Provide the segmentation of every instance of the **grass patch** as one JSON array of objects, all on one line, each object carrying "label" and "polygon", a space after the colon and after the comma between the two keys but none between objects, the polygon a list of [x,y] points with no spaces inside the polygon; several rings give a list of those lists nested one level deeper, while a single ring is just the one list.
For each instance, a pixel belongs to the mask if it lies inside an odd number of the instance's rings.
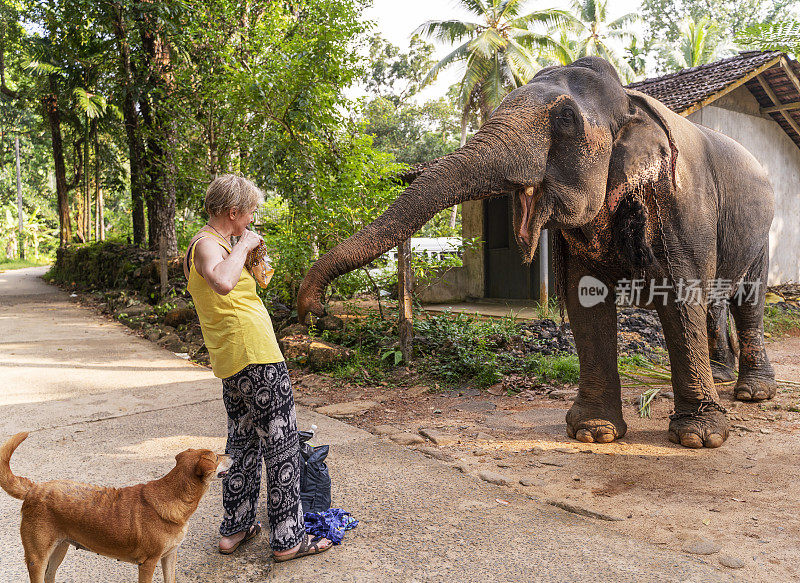
[{"label": "grass patch", "polygon": [[26,259],[23,260],[19,259],[6,259],[0,260],[0,271],[22,269],[20,268],[35,267],[48,265],[53,261],[49,258],[44,257],[32,260]]},{"label": "grass patch", "polygon": [[[579,376],[577,355],[562,353],[546,355],[521,350],[520,322],[513,317],[486,319],[464,314],[445,313],[426,316],[419,313],[415,320],[415,366],[424,376],[447,385],[462,385],[466,383],[480,387],[489,386],[498,382],[506,375],[525,374],[538,377],[544,382],[576,383]],[[356,356],[351,362],[332,371],[333,376],[357,382],[379,382],[386,379],[397,365],[397,330],[396,321],[392,313],[385,319],[372,315],[347,322],[345,329],[339,332],[326,331],[321,334],[321,338],[354,349]]]},{"label": "grass patch", "polygon": [[766,305],[764,311],[764,331],[772,337],[776,338],[788,336],[796,336],[800,335],[800,311],[789,311],[773,305]]}]

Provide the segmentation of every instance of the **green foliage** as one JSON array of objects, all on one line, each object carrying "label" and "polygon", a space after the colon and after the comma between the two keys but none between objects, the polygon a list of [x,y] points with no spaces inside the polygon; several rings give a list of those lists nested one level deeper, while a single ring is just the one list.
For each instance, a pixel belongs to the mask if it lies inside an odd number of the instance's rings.
[{"label": "green foliage", "polygon": [[800,311],[794,310],[788,310],[778,306],[767,304],[764,309],[764,332],[774,337],[779,337],[791,335],[800,335]]},{"label": "green foliage", "polygon": [[738,33],[736,37],[736,42],[745,47],[767,51],[782,51],[796,58],[800,55],[800,19],[787,19],[779,22],[764,22],[749,27]]},{"label": "green foliage", "polygon": [[692,67],[712,62],[717,60],[718,47],[716,45],[719,36],[716,23],[704,16],[698,22],[688,16],[681,27],[681,34],[677,48],[668,61],[670,68],[676,70]]},{"label": "green foliage", "polygon": [[701,3],[678,0],[642,0],[641,14],[646,26],[646,35],[656,48],[654,56],[657,70],[662,73],[670,70],[670,59],[682,35],[681,28],[688,19],[698,23],[705,17],[710,19],[714,30],[709,30],[705,42],[726,52],[732,46],[735,38],[747,28],[760,23],[771,23],[784,20],[796,10],[796,3],[792,0],[711,0]]},{"label": "green foliage", "polygon": [[443,98],[426,102],[421,105],[404,102],[396,103],[391,98],[379,96],[366,103],[363,110],[365,122],[364,131],[373,136],[375,148],[394,155],[398,162],[413,164],[428,161],[447,154],[459,148],[459,120],[456,108]]},{"label": "green foliage", "polygon": [[[143,297],[148,298],[154,303],[160,298],[160,280],[156,254],[122,242],[106,241],[87,244],[62,246],[56,250],[56,260],[46,275],[46,279],[65,285],[91,290],[103,290],[124,289],[139,292]],[[173,286],[182,291],[184,286],[184,279],[182,265],[178,263],[169,263],[168,277]]]},{"label": "green foliage", "polygon": [[[400,187],[392,180],[401,167],[391,162],[391,156],[371,148],[371,137],[357,134],[338,136],[338,148],[329,161],[329,174],[318,173],[318,190],[304,208],[277,198],[270,199],[263,214],[268,217],[261,229],[276,271],[267,293],[287,304],[293,305],[302,279],[314,260],[315,253],[322,254],[358,231],[382,213],[388,205],[400,193]],[[357,271],[338,278],[331,287],[331,292],[347,299],[367,286],[366,275]]]}]

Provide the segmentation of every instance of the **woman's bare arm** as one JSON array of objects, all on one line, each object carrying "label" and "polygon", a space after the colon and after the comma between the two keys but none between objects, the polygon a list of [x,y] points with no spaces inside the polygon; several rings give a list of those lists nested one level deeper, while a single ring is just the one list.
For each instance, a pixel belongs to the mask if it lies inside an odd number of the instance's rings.
[{"label": "woman's bare arm", "polygon": [[221,295],[227,295],[238,283],[248,252],[259,244],[263,238],[252,231],[246,230],[238,242],[234,245],[230,254],[215,241],[211,238],[203,238],[197,241],[194,252],[194,264],[197,271],[209,284],[214,291]]}]

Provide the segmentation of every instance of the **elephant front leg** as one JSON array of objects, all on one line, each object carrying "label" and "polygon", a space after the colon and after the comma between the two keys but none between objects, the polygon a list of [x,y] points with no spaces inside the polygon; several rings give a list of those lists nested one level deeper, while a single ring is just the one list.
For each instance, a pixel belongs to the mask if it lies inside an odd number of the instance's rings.
[{"label": "elephant front leg", "polygon": [[566,416],[567,432],[569,436],[583,442],[594,442],[607,443],[623,437],[628,429],[622,415],[621,387],[617,364],[617,321],[613,293],[602,302],[588,308],[580,303],[578,293],[580,276],[584,273],[571,266],[567,273],[566,305],[579,359],[580,369],[579,390],[578,395]]},{"label": "elephant front leg", "polygon": [[729,436],[729,424],[714,385],[709,359],[707,329],[707,308],[702,302],[680,303],[671,294],[666,302],[655,302],[662,324],[669,353],[675,410],[670,417],[669,440],[691,448],[720,447]]}]

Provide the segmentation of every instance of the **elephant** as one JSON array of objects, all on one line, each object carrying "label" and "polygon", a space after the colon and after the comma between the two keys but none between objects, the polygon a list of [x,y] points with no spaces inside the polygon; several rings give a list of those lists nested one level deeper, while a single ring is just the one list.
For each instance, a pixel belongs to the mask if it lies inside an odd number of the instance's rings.
[{"label": "elephant", "polygon": [[[691,448],[720,447],[729,436],[729,424],[712,377],[710,353],[730,367],[731,359],[723,332],[723,306],[729,302],[739,342],[739,363],[734,395],[739,400],[764,400],[776,395],[775,376],[764,349],[763,320],[768,264],[768,233],[774,213],[774,193],[763,168],[741,145],[726,136],[685,119],[651,97],[623,87],[613,66],[599,57],[582,57],[569,65],[543,68],[526,84],[511,91],[469,142],[424,171],[378,218],[318,259],[303,279],[297,299],[298,315],[302,322],[308,313],[323,315],[322,296],[330,280],[367,263],[408,238],[440,210],[462,202],[510,194],[514,235],[527,264],[532,260],[543,227],[555,234],[556,281],[571,324],[580,367],[578,394],[566,415],[567,435],[582,442],[611,442],[626,435],[617,362],[617,298],[634,281],[645,282],[633,304],[657,310],[663,329],[671,368],[674,405],[668,428],[668,440]],[[600,302],[585,302],[586,281],[602,283],[610,293]]]}]

